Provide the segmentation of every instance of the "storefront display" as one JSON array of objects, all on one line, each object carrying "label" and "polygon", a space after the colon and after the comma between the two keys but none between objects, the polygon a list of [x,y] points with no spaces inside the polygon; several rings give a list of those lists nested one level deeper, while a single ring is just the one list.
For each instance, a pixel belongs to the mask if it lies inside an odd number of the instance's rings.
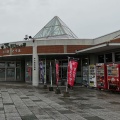
[{"label": "storefront display", "polygon": [[96,66],[94,65],[89,65],[89,86],[92,87],[96,87]]},{"label": "storefront display", "polygon": [[107,72],[106,65],[103,63],[97,63],[96,66],[96,75],[97,87],[100,89],[107,89],[108,88],[107,79]]},{"label": "storefront display", "polygon": [[108,88],[109,90],[120,91],[120,64],[116,64],[112,63],[114,64],[108,64],[107,67],[107,76]]}]

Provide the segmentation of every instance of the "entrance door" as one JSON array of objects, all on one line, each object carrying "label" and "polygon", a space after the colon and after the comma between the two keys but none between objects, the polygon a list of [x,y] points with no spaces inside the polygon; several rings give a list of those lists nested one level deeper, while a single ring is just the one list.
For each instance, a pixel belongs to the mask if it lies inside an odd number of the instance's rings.
[{"label": "entrance door", "polygon": [[15,81],[15,65],[16,67],[15,61],[10,61],[8,62],[7,62],[6,75],[6,80],[9,81]]},{"label": "entrance door", "polygon": [[10,81],[14,81],[15,79],[15,68],[7,68],[6,75],[6,80]]}]

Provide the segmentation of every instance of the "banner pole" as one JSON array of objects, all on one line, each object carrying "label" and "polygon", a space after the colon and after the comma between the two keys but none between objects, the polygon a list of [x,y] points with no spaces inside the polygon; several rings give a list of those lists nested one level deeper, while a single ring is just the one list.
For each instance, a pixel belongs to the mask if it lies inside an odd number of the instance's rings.
[{"label": "banner pole", "polygon": [[46,57],[45,59],[45,65],[44,70],[45,68],[44,73],[44,86],[46,83]]},{"label": "banner pole", "polygon": [[50,74],[51,84],[51,88],[52,86],[52,71],[51,60],[50,63]]},{"label": "banner pole", "polygon": [[[67,76],[66,87],[66,93],[68,90],[68,66],[67,68]],[[68,65],[69,63],[69,56],[68,58]]]}]

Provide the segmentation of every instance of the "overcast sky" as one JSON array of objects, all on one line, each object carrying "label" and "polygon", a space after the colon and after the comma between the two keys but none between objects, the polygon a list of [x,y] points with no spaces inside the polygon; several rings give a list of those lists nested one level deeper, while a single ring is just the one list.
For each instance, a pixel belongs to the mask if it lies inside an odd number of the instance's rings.
[{"label": "overcast sky", "polygon": [[76,35],[79,38],[95,38],[115,31],[120,30],[120,0],[0,0],[0,43],[10,42],[15,41],[19,41],[23,40],[23,39],[26,34],[30,36],[33,36],[47,24],[54,16],[58,16]]}]

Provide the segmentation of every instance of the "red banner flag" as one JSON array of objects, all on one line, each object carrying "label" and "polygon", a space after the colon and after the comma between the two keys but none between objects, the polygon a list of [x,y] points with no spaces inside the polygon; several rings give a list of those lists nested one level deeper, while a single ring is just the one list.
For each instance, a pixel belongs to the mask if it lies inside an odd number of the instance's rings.
[{"label": "red banner flag", "polygon": [[58,86],[59,76],[59,64],[60,63],[56,62],[56,83]]},{"label": "red banner flag", "polygon": [[74,86],[74,84],[76,73],[77,68],[78,64],[78,62],[74,60],[70,60],[68,64],[68,83],[70,86]]}]

